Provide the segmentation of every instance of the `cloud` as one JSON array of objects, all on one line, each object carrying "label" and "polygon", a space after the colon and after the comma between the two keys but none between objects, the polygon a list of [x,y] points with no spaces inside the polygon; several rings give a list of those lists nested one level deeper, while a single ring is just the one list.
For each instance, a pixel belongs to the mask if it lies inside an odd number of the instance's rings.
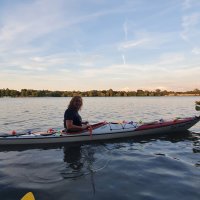
[{"label": "cloud", "polygon": [[123,54],[122,57],[124,65],[126,64],[125,56]]},{"label": "cloud", "polygon": [[137,49],[142,49],[151,50],[163,48],[164,45],[170,46],[172,42],[174,45],[174,40],[176,40],[176,37],[177,33],[175,32],[164,32],[156,31],[158,32],[142,31],[138,30],[133,32],[132,37],[134,37],[136,39],[124,41],[118,44],[117,45],[117,49],[120,51],[127,51]]},{"label": "cloud", "polygon": [[182,3],[182,9],[185,11],[190,9],[191,11],[192,8],[196,8],[200,6],[200,2],[197,0],[183,0]]},{"label": "cloud", "polygon": [[0,31],[0,53],[12,53],[17,52],[18,50],[22,53],[21,49],[23,49],[24,53],[32,51],[37,51],[42,48],[46,41],[41,39],[42,42],[38,43],[38,46],[33,44],[38,40],[36,39],[40,39],[48,34],[53,32],[65,26],[65,21],[62,17],[63,12],[60,12],[61,8],[57,5],[56,7],[52,0],[51,5],[45,1],[32,1],[31,3],[21,4],[14,7],[11,6],[10,10],[5,14],[1,18],[1,23],[2,25]]},{"label": "cloud", "polygon": [[[5,40],[14,40],[20,34],[25,33],[24,36],[27,36],[31,38],[37,37],[61,28],[66,28],[66,27],[85,22],[100,17],[113,14],[126,12],[130,12],[134,10],[134,8],[130,7],[126,4],[118,6],[113,7],[108,9],[104,9],[99,11],[91,11],[87,13],[82,13],[76,16],[75,12],[80,12],[79,7],[74,3],[67,3],[63,0],[53,1],[52,0],[50,4],[47,0],[42,1],[38,0],[30,3],[20,4],[18,6],[11,8],[10,12],[4,15],[2,20],[3,22],[3,27],[0,35],[0,39]],[[30,36],[25,34],[30,32]]]},{"label": "cloud", "polygon": [[184,10],[185,10],[189,9],[192,5],[190,4],[192,4],[192,0],[184,0],[182,4],[183,11]]},{"label": "cloud", "polygon": [[200,53],[200,48],[195,47],[195,48],[192,49],[192,53],[196,55],[199,55]]},{"label": "cloud", "polygon": [[198,33],[199,33],[199,31],[197,27],[199,26],[200,22],[200,13],[193,13],[193,14],[185,16],[182,17],[182,26],[183,30],[181,34],[182,39],[187,41],[188,39],[189,41],[190,37]]},{"label": "cloud", "polygon": [[[91,68],[95,66],[99,62],[101,62],[102,58],[102,56],[98,54],[94,53],[84,53],[78,54],[77,51],[73,51],[75,52],[73,52],[65,53],[67,52],[59,53],[54,52],[53,54],[49,54],[46,56],[39,55],[35,56],[30,55],[24,56],[23,54],[21,55],[11,55],[7,57],[4,57],[2,61],[1,59],[1,63],[0,67],[1,71],[6,71],[11,73],[14,71],[18,74],[29,72],[28,73],[46,72],[49,74],[54,73],[57,71],[77,71],[81,70],[81,68]],[[25,72],[22,72],[22,68],[23,70]]]},{"label": "cloud", "polygon": [[128,87],[124,87],[124,88],[119,89],[122,91],[130,91],[132,90]]},{"label": "cloud", "polygon": [[119,45],[119,49],[123,49],[121,50],[125,49],[128,49],[138,47],[142,47],[146,45],[150,40],[147,38],[142,38],[144,39],[135,40],[124,42]]},{"label": "cloud", "polygon": [[[63,0],[53,1],[50,3],[46,0],[42,1],[38,0],[36,1],[30,1],[23,3],[25,4],[20,3],[12,5],[8,11],[3,13],[0,20],[1,27],[0,32],[0,52],[3,58],[0,63],[6,63],[5,67],[9,67],[12,62],[17,60],[19,67],[20,65],[25,69],[34,69],[34,65],[36,65],[40,68],[56,65],[68,65],[74,63],[80,66],[92,66],[97,58],[94,54],[88,55],[88,59],[85,55],[77,55],[68,52],[68,46],[63,47],[63,43],[60,46],[60,42],[63,38],[69,43],[70,34],[73,34],[74,29],[77,30],[76,25],[108,15],[132,11],[135,7],[131,7],[127,4],[112,6],[112,8],[97,9],[96,11],[90,10],[88,13],[80,12],[80,7],[75,2],[67,3]],[[66,56],[58,55],[57,51],[65,52]],[[59,45],[58,49],[54,48],[58,41]],[[60,47],[64,49],[59,50]],[[71,26],[72,28],[68,31]]]},{"label": "cloud", "polygon": [[[177,68],[180,75],[190,66],[195,78],[197,74],[194,69],[194,64],[199,62],[198,56],[200,51],[198,47],[199,35],[199,13],[192,9],[194,6],[194,1],[184,1],[184,5],[187,9],[187,15],[183,16],[182,21],[182,38],[196,44],[187,48],[176,38],[180,39],[177,24],[172,24],[172,27],[163,27],[173,20],[181,17],[176,11],[178,4],[180,9],[180,2],[176,1],[172,3],[165,2],[165,4],[152,4],[146,1],[144,9],[144,1],[125,1],[121,2],[93,0],[78,1],[52,0],[49,4],[49,0],[36,0],[34,1],[20,1],[9,3],[5,2],[9,8],[3,10],[0,6],[0,55],[1,83],[4,87],[15,86],[22,87],[27,86],[35,86],[39,89],[47,87],[53,87],[58,89],[65,88],[80,88],[84,89],[91,88],[95,89],[101,87],[130,88],[144,86],[160,87],[169,86],[168,82],[175,83]],[[179,82],[186,83],[180,78]],[[185,73],[185,81],[187,78],[187,73]],[[11,82],[15,79],[15,83]]]},{"label": "cloud", "polygon": [[125,37],[125,40],[127,40],[128,36],[128,30],[127,21],[125,21],[123,25],[123,29]]},{"label": "cloud", "polygon": [[30,66],[26,65],[24,66],[20,66],[21,69],[25,70],[38,71],[46,71],[46,69],[42,67],[34,66]]},{"label": "cloud", "polygon": [[94,77],[98,78],[99,77],[103,77],[105,80],[106,78],[113,79],[119,78],[121,79],[125,79],[131,76],[132,76],[131,71],[134,71],[134,73],[137,73],[137,71],[140,71],[144,69],[139,66],[138,68],[136,65],[131,65],[125,64],[127,65],[121,64],[111,64],[113,65],[100,66],[102,67],[94,68],[85,68],[81,70],[79,74],[84,77],[90,78]]},{"label": "cloud", "polygon": [[[171,68],[172,67],[173,67],[177,64],[180,63],[182,64],[185,59],[185,58],[184,54],[178,53],[167,53],[169,54],[165,54],[161,55],[160,59],[158,63],[159,66],[164,66],[166,65]],[[171,67],[170,66],[171,64]]]}]

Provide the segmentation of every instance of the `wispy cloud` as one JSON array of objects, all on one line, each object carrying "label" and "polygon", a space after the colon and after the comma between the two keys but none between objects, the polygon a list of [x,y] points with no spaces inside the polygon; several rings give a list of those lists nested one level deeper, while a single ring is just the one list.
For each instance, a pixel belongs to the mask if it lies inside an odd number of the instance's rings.
[{"label": "wispy cloud", "polygon": [[[0,52],[5,53],[10,52],[14,52],[18,50],[24,49],[24,53],[28,52],[31,47],[31,52],[35,47],[35,51],[39,49],[36,45],[32,45],[34,40],[43,37],[48,34],[64,26],[65,21],[63,20],[62,16],[59,12],[58,6],[53,7],[52,4],[45,4],[45,1],[35,1],[30,4],[20,5],[15,8],[11,9],[6,15],[2,16],[2,27],[0,30]],[[41,40],[40,44],[38,44],[41,48],[45,44],[45,40]]]},{"label": "wispy cloud", "polygon": [[187,41],[188,40],[189,40],[191,36],[196,34],[198,32],[199,34],[199,30],[197,29],[198,28],[196,27],[200,25],[200,13],[194,13],[190,15],[183,16],[182,20],[182,24],[183,30],[181,34],[182,39]]},{"label": "wispy cloud", "polygon": [[191,5],[193,0],[184,0],[182,4],[182,6],[184,10],[188,9],[193,5]]},{"label": "wispy cloud", "polygon": [[185,11],[190,9],[191,11],[192,8],[196,8],[200,6],[200,1],[196,0],[183,0],[182,3],[182,9]]},{"label": "wispy cloud", "polygon": [[[83,2],[79,0],[75,1],[55,0],[42,0],[23,1],[17,0],[13,2],[5,1],[5,5],[10,9],[4,9],[0,1],[0,81],[1,87],[22,88],[25,86],[31,88],[83,89],[114,88],[112,89],[127,88],[150,87],[155,88],[176,87],[176,76],[180,76],[178,82],[187,85],[184,81],[188,79],[188,85],[195,80],[199,83],[197,76],[200,70],[198,67],[200,50],[199,36],[200,32],[199,26],[200,16],[198,9],[194,7],[199,5],[198,1],[190,0],[183,1],[182,5],[179,0],[174,2],[168,1],[155,4],[145,0],[137,1],[95,1],[87,0]],[[178,13],[176,9],[180,9],[180,5],[185,9]],[[192,82],[190,79],[194,73]],[[180,18],[182,18],[182,23],[180,24]],[[185,80],[181,79],[182,74]],[[182,31],[179,29],[181,24]],[[179,37],[181,32],[182,39]],[[183,39],[188,42],[183,42]]]},{"label": "wispy cloud", "polygon": [[65,29],[71,26],[89,21],[104,16],[128,11],[129,12],[134,9],[126,6],[117,6],[111,9],[97,11],[84,14],[80,15],[75,15],[72,11],[69,5],[66,7],[62,7],[66,2],[62,0],[56,1],[51,1],[50,5],[49,2],[45,0],[43,2],[38,0],[24,5],[20,5],[13,9],[7,14],[2,19],[3,23],[2,27],[0,31],[0,40],[1,44],[0,48],[0,52],[9,51],[14,47],[21,45],[21,46],[26,45],[30,43],[36,39],[43,37],[58,30]]},{"label": "wispy cloud", "polygon": [[123,25],[123,29],[125,37],[125,42],[128,38],[128,32],[127,21],[125,21]]},{"label": "wispy cloud", "polygon": [[192,49],[192,53],[196,55],[200,55],[200,48],[195,47],[195,48]]},{"label": "wispy cloud", "polygon": [[142,39],[136,40],[124,42],[119,45],[119,49],[121,50],[122,49],[128,49],[138,47],[142,47],[146,45],[146,43],[147,45],[149,41],[150,43],[150,39],[146,38],[144,38]]},{"label": "wispy cloud", "polygon": [[159,66],[163,66],[167,65],[168,68],[174,68],[175,65],[179,63],[181,63],[182,64],[185,59],[185,58],[184,54],[178,53],[169,53],[167,54],[161,55],[160,60],[158,63]]},{"label": "wispy cloud", "polygon": [[126,63],[125,56],[123,55],[122,54],[122,59],[125,66]]}]

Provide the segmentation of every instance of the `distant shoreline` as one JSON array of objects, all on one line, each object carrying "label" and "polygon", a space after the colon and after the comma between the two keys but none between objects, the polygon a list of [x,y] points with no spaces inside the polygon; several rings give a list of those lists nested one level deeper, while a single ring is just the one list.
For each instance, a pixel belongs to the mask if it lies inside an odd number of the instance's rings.
[{"label": "distant shoreline", "polygon": [[111,89],[107,90],[100,90],[80,91],[59,91],[39,90],[27,89],[23,89],[20,91],[10,89],[6,88],[8,89],[0,89],[0,97],[51,97],[71,97],[77,95],[79,95],[83,97],[135,97],[148,96],[146,97],[153,96],[200,96],[200,90],[198,89],[194,89],[193,91],[179,92],[170,91],[157,89],[154,91],[142,90],[140,89],[136,91],[115,91]]}]

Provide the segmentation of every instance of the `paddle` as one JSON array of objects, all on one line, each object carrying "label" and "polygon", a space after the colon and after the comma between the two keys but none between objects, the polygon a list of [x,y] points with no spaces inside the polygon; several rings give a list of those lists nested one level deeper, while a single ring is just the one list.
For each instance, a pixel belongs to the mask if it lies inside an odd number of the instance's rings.
[{"label": "paddle", "polygon": [[22,200],[35,200],[34,196],[32,192],[28,192],[28,193],[24,195],[21,199]]}]

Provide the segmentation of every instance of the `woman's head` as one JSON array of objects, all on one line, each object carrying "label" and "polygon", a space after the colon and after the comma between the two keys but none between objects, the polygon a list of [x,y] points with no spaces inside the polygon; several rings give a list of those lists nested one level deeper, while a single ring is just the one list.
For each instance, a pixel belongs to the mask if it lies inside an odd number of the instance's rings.
[{"label": "woman's head", "polygon": [[71,100],[68,106],[68,108],[76,109],[77,111],[81,109],[83,103],[82,98],[81,96],[74,96]]}]

